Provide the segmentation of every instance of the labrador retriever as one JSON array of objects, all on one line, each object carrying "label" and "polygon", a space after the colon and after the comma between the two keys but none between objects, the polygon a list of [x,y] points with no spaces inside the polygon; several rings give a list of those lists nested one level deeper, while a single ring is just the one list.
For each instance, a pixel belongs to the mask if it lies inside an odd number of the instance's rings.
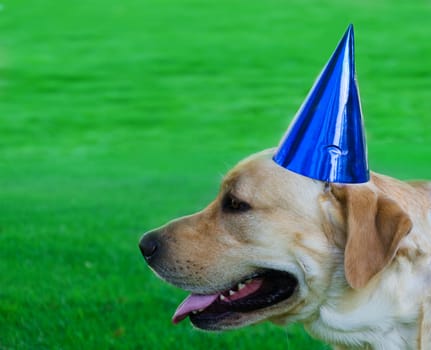
[{"label": "labrador retriever", "polygon": [[317,181],[282,168],[271,159],[275,150],[271,149],[252,156],[242,161],[227,174],[223,181],[217,198],[201,212],[175,220],[160,228],[144,235],[140,242],[140,248],[145,259],[154,272],[164,280],[192,293],[178,308],[172,320],[176,323],[188,316],[195,327],[206,330],[223,330],[240,327],[266,320],[281,324],[301,322],[311,335],[333,345],[337,349],[431,349],[431,182],[404,182],[372,172],[370,181],[364,184],[341,185]]}]

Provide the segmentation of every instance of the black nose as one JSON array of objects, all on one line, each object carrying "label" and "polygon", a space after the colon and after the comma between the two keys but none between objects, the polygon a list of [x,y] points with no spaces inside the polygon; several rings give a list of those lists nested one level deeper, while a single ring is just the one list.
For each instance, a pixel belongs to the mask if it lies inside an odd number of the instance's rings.
[{"label": "black nose", "polygon": [[160,243],[159,241],[157,232],[150,232],[152,233],[145,234],[140,241],[139,246],[140,249],[143,256],[147,262],[148,264],[152,260],[153,260],[156,255],[157,255],[157,251],[160,250]]}]

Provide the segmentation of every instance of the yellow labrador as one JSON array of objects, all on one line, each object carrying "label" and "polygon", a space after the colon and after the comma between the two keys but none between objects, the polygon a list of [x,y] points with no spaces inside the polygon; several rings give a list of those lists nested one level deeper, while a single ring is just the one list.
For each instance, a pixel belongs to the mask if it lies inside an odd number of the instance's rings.
[{"label": "yellow labrador", "polygon": [[160,228],[143,236],[140,242],[140,248],[146,260],[155,273],[168,282],[192,293],[176,311],[173,321],[177,323],[188,316],[196,328],[210,330],[225,330],[267,320],[281,324],[299,322],[315,337],[333,345],[338,349],[431,349],[431,183],[407,183],[373,173],[367,184],[345,185],[329,184],[298,175],[279,166],[271,160],[274,150],[268,150],[242,161],[227,174],[216,199],[201,212],[175,220]]}]

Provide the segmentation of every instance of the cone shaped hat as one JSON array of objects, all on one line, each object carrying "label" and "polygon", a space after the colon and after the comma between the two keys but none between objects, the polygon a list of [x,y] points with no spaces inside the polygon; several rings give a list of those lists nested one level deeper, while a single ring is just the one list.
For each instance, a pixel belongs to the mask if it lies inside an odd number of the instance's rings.
[{"label": "cone shaped hat", "polygon": [[323,181],[337,183],[361,183],[369,181],[369,175],[365,137],[360,99],[356,79],[354,56],[354,38],[353,25],[349,26],[331,57],[323,69],[302,105],[281,142],[273,158],[276,163],[289,170],[311,178]]}]

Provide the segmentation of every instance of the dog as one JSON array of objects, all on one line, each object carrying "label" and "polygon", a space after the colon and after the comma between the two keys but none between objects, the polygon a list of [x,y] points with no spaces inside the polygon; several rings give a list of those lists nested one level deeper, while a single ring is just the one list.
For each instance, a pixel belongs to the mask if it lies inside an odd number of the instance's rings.
[{"label": "dog", "polygon": [[337,184],[314,180],[282,168],[272,160],[274,148],[248,157],[237,165],[225,176],[216,199],[203,210],[193,215],[177,219],[158,229],[144,235],[138,244],[149,267],[163,280],[192,293],[177,310],[173,318],[174,324],[189,316],[192,325],[200,329],[215,331],[237,328],[267,320],[280,324],[299,322],[314,337],[330,344],[336,349],[398,349],[431,349],[431,182],[404,182],[372,172],[370,181],[363,184]]}]

